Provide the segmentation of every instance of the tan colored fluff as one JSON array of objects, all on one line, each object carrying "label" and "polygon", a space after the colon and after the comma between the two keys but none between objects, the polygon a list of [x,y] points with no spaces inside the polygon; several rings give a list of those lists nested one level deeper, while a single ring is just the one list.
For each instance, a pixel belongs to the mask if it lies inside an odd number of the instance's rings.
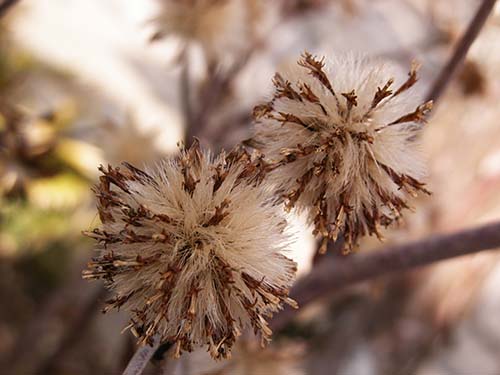
[{"label": "tan colored fluff", "polygon": [[104,279],[115,295],[106,309],[122,307],[132,313],[130,328],[143,342],[150,341],[154,335],[159,335],[161,340],[176,343],[176,355],[206,344],[213,358],[227,357],[235,340],[245,328],[250,327],[267,343],[271,334],[266,319],[281,308],[283,303],[296,305],[288,296],[288,290],[294,278],[296,267],[295,263],[283,255],[290,241],[280,209],[272,205],[267,191],[258,184],[258,171],[245,152],[237,151],[212,159],[195,143],[190,149],[152,169],[143,171],[126,164],[124,168],[102,168],[101,183],[95,188],[102,226],[87,235],[99,241],[98,253],[84,273],[85,278]]},{"label": "tan colored fluff", "polygon": [[273,166],[269,178],[283,197],[287,208],[309,211],[309,220],[315,227],[314,233],[323,238],[320,251],[325,252],[329,239],[336,240],[340,233],[344,235],[346,252],[352,250],[362,235],[369,234],[379,235],[379,225],[386,226],[400,218],[402,210],[408,207],[407,199],[418,191],[426,191],[418,179],[422,177],[424,169],[417,148],[418,137],[426,114],[431,107],[431,102],[419,105],[410,89],[417,80],[415,64],[406,81],[396,84],[385,66],[367,59],[350,56],[327,63],[305,52],[296,69],[287,74],[277,73],[274,79],[275,92],[271,101],[255,108],[256,130],[253,146],[259,149]]},{"label": "tan colored fluff", "polygon": [[250,24],[251,12],[245,0],[161,0],[162,11],[153,21],[158,28],[153,40],[172,35],[177,36],[188,42],[197,43],[203,50],[209,62],[221,60],[243,50],[242,45],[250,36]]}]

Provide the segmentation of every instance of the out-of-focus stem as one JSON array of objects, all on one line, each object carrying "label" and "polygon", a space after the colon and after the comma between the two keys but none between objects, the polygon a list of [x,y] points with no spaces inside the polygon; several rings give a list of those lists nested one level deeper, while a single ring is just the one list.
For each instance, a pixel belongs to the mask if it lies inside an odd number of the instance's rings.
[{"label": "out-of-focus stem", "polygon": [[7,13],[9,9],[17,3],[20,1],[18,0],[2,0],[4,1],[0,1],[0,19]]},{"label": "out-of-focus stem", "polygon": [[471,46],[481,30],[494,7],[496,0],[483,0],[483,1],[471,22],[457,44],[450,58],[446,64],[442,69],[430,90],[427,96],[427,100],[437,101],[441,96],[457,71],[462,64]]},{"label": "out-of-focus stem", "polygon": [[188,148],[193,140],[193,136],[196,135],[196,123],[193,122],[194,118],[193,108],[191,100],[191,86],[190,69],[189,52],[187,48],[185,48],[181,55],[181,62],[180,85],[179,90],[181,101],[181,105],[185,123],[185,143]]}]

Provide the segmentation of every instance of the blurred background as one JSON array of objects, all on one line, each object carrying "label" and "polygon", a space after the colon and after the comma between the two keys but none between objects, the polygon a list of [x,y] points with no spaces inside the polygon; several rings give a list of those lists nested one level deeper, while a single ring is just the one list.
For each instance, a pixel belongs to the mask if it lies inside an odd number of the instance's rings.
[{"label": "blurred background", "polygon": [[[130,332],[120,333],[128,318],[116,311],[103,315],[100,311],[107,296],[100,282],[82,282],[81,271],[92,255],[92,242],[80,233],[97,225],[97,220],[92,188],[99,164],[127,162],[142,167],[176,151],[178,142],[197,135],[204,146],[217,150],[231,147],[250,135],[252,106],[264,101],[271,91],[271,79],[275,71],[292,65],[304,50],[324,56],[354,51],[387,60],[406,71],[414,58],[423,64],[418,88],[424,98],[481,1],[467,0],[19,0],[0,19],[0,373],[6,374],[120,374],[136,348]],[[148,373],[191,374],[500,374],[500,253],[488,252],[441,263],[407,273],[366,282],[341,291],[304,309],[297,320],[278,336],[268,350],[262,352],[249,343],[242,343],[229,363],[210,363],[202,353],[195,353],[176,362],[168,358],[148,367]],[[428,184],[433,196],[419,198],[402,227],[384,231],[387,244],[423,238],[431,233],[451,231],[500,218],[500,3],[496,8],[471,49],[462,68],[438,103],[421,142],[428,162]],[[301,217],[293,223],[301,234],[293,252],[301,276],[310,272],[315,243]],[[370,237],[361,244],[362,252],[382,246]]]}]

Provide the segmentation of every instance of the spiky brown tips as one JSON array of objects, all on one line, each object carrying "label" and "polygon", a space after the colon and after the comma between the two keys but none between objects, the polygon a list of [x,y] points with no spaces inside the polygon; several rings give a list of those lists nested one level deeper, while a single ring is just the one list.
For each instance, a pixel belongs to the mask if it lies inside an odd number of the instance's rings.
[{"label": "spiky brown tips", "polygon": [[299,69],[288,74],[276,73],[273,80],[275,91],[272,100],[255,108],[256,131],[251,144],[263,153],[269,166],[270,180],[282,194],[286,210],[296,209],[308,212],[310,223],[314,225],[314,234],[322,238],[320,251],[325,252],[329,240],[335,241],[341,234],[345,242],[344,251],[348,252],[356,248],[360,238],[367,234],[382,238],[379,228],[399,220],[404,209],[409,207],[408,200],[418,192],[429,193],[418,179],[422,176],[422,164],[415,145],[418,134],[433,103],[415,104],[412,96],[408,94],[417,81],[418,64],[413,63],[407,79],[396,87],[394,78],[388,77],[384,67],[365,59],[350,57],[327,64],[325,58],[318,58],[305,51],[298,62]]},{"label": "spiky brown tips", "polygon": [[295,306],[295,302],[288,297],[288,291],[294,278],[296,264],[282,254],[290,241],[283,228],[282,212],[259,187],[268,166],[240,148],[212,160],[203,152],[196,140],[188,150],[181,150],[180,155],[167,161],[155,170],[144,171],[125,163],[121,168],[101,167],[100,183],[94,187],[102,226],[84,234],[97,241],[97,253],[83,273],[85,279],[103,279],[115,295],[107,303],[105,310],[124,308],[132,314],[129,327],[142,343],[150,342],[155,335],[159,335],[162,341],[174,342],[176,356],[197,346],[206,345],[213,358],[224,358],[228,356],[237,337],[247,328],[252,328],[261,338],[263,344],[270,340],[271,333],[266,320],[284,304]]},{"label": "spiky brown tips", "polygon": [[323,69],[325,65],[325,59],[323,58],[320,60],[315,57],[308,52],[304,52],[301,59],[298,61],[298,65],[306,68],[313,77],[326,88],[330,91],[332,95],[336,97],[333,87],[326,73]]}]

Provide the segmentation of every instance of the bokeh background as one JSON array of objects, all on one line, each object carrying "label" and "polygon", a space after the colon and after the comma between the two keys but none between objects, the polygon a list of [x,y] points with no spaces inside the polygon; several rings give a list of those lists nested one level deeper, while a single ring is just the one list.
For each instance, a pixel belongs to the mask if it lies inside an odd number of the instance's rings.
[{"label": "bokeh background", "polygon": [[[204,146],[214,149],[230,148],[250,135],[252,108],[270,94],[273,72],[291,66],[304,50],[326,56],[354,51],[383,59],[406,71],[414,58],[422,63],[419,91],[424,98],[481,1],[463,0],[19,0],[0,20],[0,373],[6,374],[120,374],[136,348],[130,332],[120,333],[128,318],[120,313],[100,314],[106,294],[99,282],[82,282],[81,271],[92,255],[92,242],[80,234],[98,224],[91,190],[99,164],[129,162],[141,167],[177,151],[177,142],[197,135]],[[250,343],[239,346],[232,362],[213,364],[200,352],[176,362],[167,357],[148,366],[148,373],[189,374],[425,374],[500,374],[500,279],[499,252],[488,252],[440,263],[407,273],[385,277],[348,288],[307,307],[264,353]],[[427,181],[433,196],[420,198],[402,226],[384,232],[388,244],[422,238],[437,232],[447,232],[500,218],[500,4],[497,4],[461,69],[439,101],[422,137],[429,173]],[[315,242],[301,217],[293,219],[299,237],[293,252],[302,276],[311,271]],[[362,243],[361,252],[382,246],[370,237]]]}]

